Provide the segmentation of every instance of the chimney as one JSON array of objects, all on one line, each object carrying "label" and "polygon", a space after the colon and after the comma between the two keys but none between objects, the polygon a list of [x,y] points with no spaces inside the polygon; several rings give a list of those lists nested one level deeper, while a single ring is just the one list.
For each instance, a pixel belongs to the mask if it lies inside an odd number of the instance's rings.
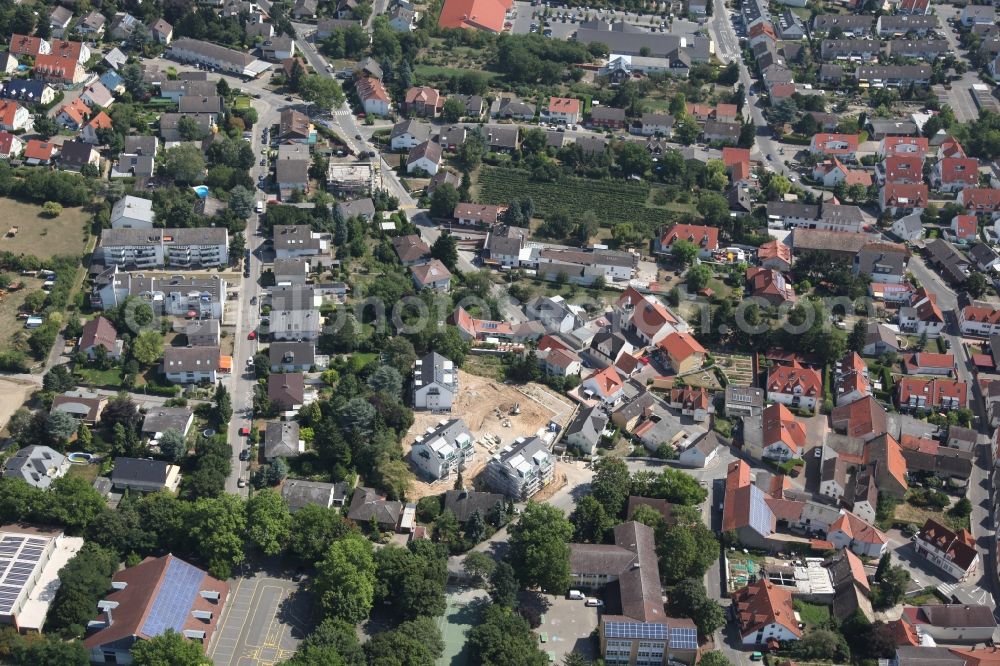
[{"label": "chimney", "polygon": [[112,610],[118,606],[118,602],[104,600],[98,603],[99,610],[103,611],[105,619],[105,626],[109,627],[113,625],[113,621]]},{"label": "chimney", "polygon": [[611,333],[621,333],[621,325],[622,313],[619,307],[615,306],[612,310],[611,315]]}]

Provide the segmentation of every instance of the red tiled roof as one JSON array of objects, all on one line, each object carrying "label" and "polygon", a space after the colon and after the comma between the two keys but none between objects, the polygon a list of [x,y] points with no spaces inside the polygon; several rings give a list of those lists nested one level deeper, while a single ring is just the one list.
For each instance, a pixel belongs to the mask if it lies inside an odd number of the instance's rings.
[{"label": "red tiled roof", "polygon": [[356,89],[360,99],[363,101],[370,99],[374,99],[388,103],[390,99],[381,81],[374,78],[361,78],[356,83]]},{"label": "red tiled roof", "polygon": [[24,153],[25,159],[36,159],[41,161],[45,161],[51,159],[55,150],[55,145],[47,141],[43,141],[36,139],[32,139],[27,142]]},{"label": "red tiled roof", "polygon": [[936,302],[936,295],[928,291],[923,287],[919,287],[911,298],[911,304],[915,304],[915,308],[917,317],[920,321],[929,322],[944,322],[943,313]]},{"label": "red tiled roof", "polygon": [[87,126],[92,127],[95,131],[98,129],[110,129],[114,126],[109,115],[102,110],[87,122]]},{"label": "red tiled roof", "polygon": [[840,531],[853,540],[868,543],[883,544],[887,542],[886,536],[882,531],[866,522],[852,513],[845,511],[830,527],[828,534]]},{"label": "red tiled roof", "polygon": [[10,154],[13,149],[14,140],[18,138],[12,133],[4,131],[0,131],[0,155],[6,156]]},{"label": "red tiled roof", "polygon": [[608,367],[595,373],[586,379],[588,382],[592,381],[595,387],[602,397],[606,398],[611,396],[618,392],[625,384],[614,367]]},{"label": "red tiled roof", "polygon": [[973,158],[955,157],[949,157],[941,160],[938,164],[941,176],[941,181],[946,184],[961,183],[971,186],[976,186],[979,182],[979,161]]},{"label": "red tiled roof", "polygon": [[884,158],[883,165],[886,182],[903,183],[919,183],[923,181],[923,156],[914,154],[895,154]]},{"label": "red tiled roof", "polygon": [[1000,209],[1000,189],[978,188],[967,188],[962,189],[959,195],[960,203],[968,209],[973,209],[982,212],[992,212]]},{"label": "red tiled roof", "polygon": [[975,238],[978,232],[978,218],[974,215],[956,215],[951,221],[952,229],[958,239],[971,239]]},{"label": "red tiled roof", "polygon": [[705,354],[706,350],[692,335],[686,332],[673,332],[658,343],[658,347],[662,349],[668,356],[672,363],[678,363],[683,361],[693,355],[698,354]]},{"label": "red tiled roof", "polygon": [[773,366],[768,374],[767,389],[770,392],[801,395],[807,397],[820,397],[822,390],[822,379],[819,372],[809,368],[805,368],[795,363],[791,366],[779,365]]},{"label": "red tiled roof", "polygon": [[666,230],[661,238],[660,245],[665,248],[669,247],[677,240],[687,240],[706,250],[714,250],[718,248],[718,229],[714,227],[688,224],[675,224]]},{"label": "red tiled roof", "polygon": [[[904,359],[904,365],[909,373],[917,373],[921,368],[942,369],[952,370],[955,366],[955,359],[953,355],[949,353],[940,353],[918,352],[907,355]],[[1000,311],[996,314],[1000,315]]]},{"label": "red tiled roof", "polygon": [[899,153],[904,154],[917,154],[923,157],[927,152],[929,148],[929,142],[927,138],[919,137],[895,136],[888,136],[883,139],[882,147],[883,153],[886,156]]},{"label": "red tiled roof", "polygon": [[446,0],[440,14],[439,23],[440,28],[449,28],[484,29],[498,34],[503,30],[506,13],[513,4],[512,0]]},{"label": "red tiled roof", "polygon": [[843,430],[849,437],[866,438],[881,435],[887,432],[887,416],[885,411],[871,395],[866,396],[854,402],[834,408],[831,414],[831,423],[837,430]]},{"label": "red tiled roof", "polygon": [[425,105],[437,107],[441,104],[441,99],[440,94],[436,89],[425,86],[413,87],[406,92],[405,101],[407,105],[414,104]]},{"label": "red tiled roof", "polygon": [[681,403],[683,409],[708,409],[709,405],[709,394],[706,388],[702,387],[684,387],[671,389],[670,396],[670,404]]},{"label": "red tiled roof", "polygon": [[25,55],[38,56],[41,52],[42,37],[21,35],[16,33],[11,35],[9,46],[9,52],[13,55]]},{"label": "red tiled roof", "polygon": [[938,154],[939,158],[956,157],[965,157],[966,155],[964,149],[958,141],[952,137],[949,137],[939,145]]},{"label": "red tiled roof", "polygon": [[974,540],[967,530],[961,529],[955,532],[929,518],[917,535],[917,539],[932,545],[939,550],[946,553],[947,559],[960,568],[967,571],[977,559],[978,555]]},{"label": "red tiled roof", "polygon": [[762,262],[771,259],[779,259],[791,264],[792,252],[789,246],[777,240],[772,240],[761,245],[758,249],[758,259]]},{"label": "red tiled roof", "polygon": [[806,434],[804,428],[794,417],[785,405],[778,402],[765,408],[762,414],[763,446],[767,447],[773,444],[782,443],[795,455],[806,445]]},{"label": "red tiled roof", "polygon": [[753,296],[773,296],[778,297],[785,301],[794,301],[796,297],[792,286],[781,273],[772,269],[757,267],[752,267],[747,269],[746,277]]},{"label": "red tiled roof", "polygon": [[726,167],[732,167],[734,164],[743,163],[749,164],[750,160],[750,149],[745,149],[726,146],[722,150],[722,161]]},{"label": "red tiled roof", "polygon": [[72,102],[63,106],[60,110],[60,114],[64,113],[78,126],[82,126],[90,112],[90,108],[79,98],[75,98]]},{"label": "red tiled roof", "polygon": [[13,128],[15,124],[15,117],[18,111],[21,107],[17,102],[9,100],[0,101],[0,124]]},{"label": "red tiled roof", "polygon": [[888,182],[883,188],[883,198],[886,205],[894,207],[901,204],[905,204],[905,207],[909,208],[926,206],[928,199],[928,188],[926,184],[922,183],[896,183]]},{"label": "red tiled roof", "polygon": [[982,306],[968,305],[963,308],[961,314],[962,319],[966,321],[987,323],[994,325],[1000,323],[1000,309]]},{"label": "red tiled roof", "polygon": [[[857,151],[860,137],[856,134],[826,133],[817,133],[812,140],[812,146],[817,151],[827,155],[847,155],[852,154]],[[846,148],[827,147],[827,143],[842,143],[846,144]]]},{"label": "red tiled roof", "polygon": [[931,456],[936,456],[940,447],[937,441],[930,439],[907,434],[901,434],[900,441],[901,448],[911,451]]},{"label": "red tiled roof", "polygon": [[740,627],[741,635],[746,636],[757,632],[770,624],[778,624],[784,627],[794,636],[801,637],[803,633],[795,616],[791,592],[786,589],[776,586],[765,578],[753,583],[735,593],[732,602]]},{"label": "red tiled roof", "polygon": [[84,350],[88,349],[95,346],[101,346],[110,352],[114,351],[117,338],[117,333],[111,322],[103,316],[100,316],[87,322],[83,327],[79,343],[79,347]]},{"label": "red tiled roof", "polygon": [[897,385],[897,393],[899,404],[903,405],[908,403],[911,396],[924,396],[927,407],[938,407],[942,405],[945,398],[949,398],[955,401],[959,408],[967,407],[967,385],[963,382],[955,380],[939,378],[927,379],[916,377],[901,377]]}]

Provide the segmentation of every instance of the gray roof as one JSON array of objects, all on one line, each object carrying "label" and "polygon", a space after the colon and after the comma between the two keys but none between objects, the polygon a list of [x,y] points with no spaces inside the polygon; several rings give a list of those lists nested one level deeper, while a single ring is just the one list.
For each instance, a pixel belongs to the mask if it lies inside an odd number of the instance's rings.
[{"label": "gray roof", "polygon": [[896,223],[901,224],[907,233],[914,233],[919,231],[922,229],[921,212],[915,212],[896,221]]},{"label": "gray roof", "polygon": [[876,242],[862,247],[855,259],[855,265],[860,273],[865,273],[873,277],[873,280],[878,281],[882,275],[904,275],[910,252],[904,246],[882,242]]},{"label": "gray roof", "polygon": [[817,205],[778,201],[772,201],[767,203],[766,210],[768,216],[792,217],[806,219],[819,219],[820,207]]},{"label": "gray roof", "polygon": [[220,334],[220,322],[215,319],[207,319],[203,320],[190,321],[185,327],[185,333],[189,339],[196,336],[208,336],[217,339]]},{"label": "gray roof", "polygon": [[301,479],[287,479],[282,485],[281,494],[288,504],[289,510],[293,512],[309,504],[315,504],[325,507],[330,507],[338,500],[342,500],[346,498],[348,487],[346,482],[331,483],[312,481]]},{"label": "gray roof", "polygon": [[919,610],[927,619],[931,625],[939,627],[957,628],[974,627],[996,627],[997,623],[990,608],[982,605],[944,604],[922,605]]},{"label": "gray roof", "polygon": [[436,352],[431,352],[415,362],[414,372],[414,385],[419,388],[434,383],[448,388],[453,391],[457,388],[458,374],[452,361]]},{"label": "gray roof", "polygon": [[313,365],[315,358],[315,347],[313,343],[308,341],[294,342],[276,341],[271,344],[268,350],[270,366],[279,366],[284,364],[293,365]]},{"label": "gray roof", "polygon": [[879,28],[882,30],[890,30],[904,33],[913,30],[924,30],[937,28],[939,24],[937,15],[883,15],[879,17]]},{"label": "gray roof", "polygon": [[696,60],[708,60],[710,56],[710,39],[696,35],[686,35],[682,45],[682,36],[669,33],[653,33],[624,22],[612,24],[602,21],[582,22],[576,33],[576,41],[583,44],[600,43],[606,45],[611,53],[637,56],[646,55],[653,57],[677,57],[683,53]]},{"label": "gray roof", "polygon": [[266,423],[264,449],[265,458],[286,457],[294,457],[300,454],[298,445],[300,428],[298,423],[294,421],[270,421]]},{"label": "gray roof", "polygon": [[430,248],[417,234],[410,234],[403,236],[396,237],[391,240],[394,249],[401,262],[408,263],[417,261],[430,256]]},{"label": "gray roof", "polygon": [[347,518],[365,526],[373,517],[381,525],[394,525],[398,522],[403,506],[400,501],[391,501],[381,498],[373,488],[357,487],[354,491]]},{"label": "gray roof", "polygon": [[146,135],[130,135],[125,137],[122,153],[129,155],[143,155],[152,156],[156,151],[158,140],[156,136]]},{"label": "gray roof", "polygon": [[488,141],[490,147],[515,148],[517,144],[519,133],[517,125],[486,125],[482,130]]},{"label": "gray roof", "polygon": [[346,219],[360,216],[369,219],[373,218],[376,212],[374,201],[370,198],[364,198],[351,201],[339,202],[337,206],[342,216]]},{"label": "gray roof", "polygon": [[575,419],[567,428],[565,432],[565,436],[576,435],[583,437],[586,441],[592,445],[596,444],[600,438],[602,432],[608,424],[609,418],[607,414],[599,407],[593,407],[592,409],[580,411]]},{"label": "gray roof", "polygon": [[18,450],[15,455],[8,459],[5,465],[3,476],[7,478],[21,478],[30,485],[38,487],[48,486],[52,479],[51,474],[63,466],[65,458],[62,454],[47,446],[37,445],[31,445]]},{"label": "gray roof", "polygon": [[318,310],[299,309],[297,310],[271,310],[269,322],[269,328],[272,333],[279,332],[312,332],[321,330],[322,317]]},{"label": "gray roof", "polygon": [[505,497],[500,494],[461,489],[457,490],[446,490],[444,501],[444,510],[451,510],[456,516],[460,524],[465,524],[472,515],[478,510],[484,519],[499,501],[502,505],[505,501]]},{"label": "gray roof", "polygon": [[220,349],[216,346],[206,346],[202,347],[168,347],[164,350],[163,365],[163,372],[169,374],[183,372],[210,372],[218,369],[220,357]]},{"label": "gray roof", "polygon": [[896,648],[896,657],[895,662],[900,666],[965,666],[969,661],[964,657],[953,653],[948,648],[940,647],[933,647],[901,645]]},{"label": "gray roof", "polygon": [[116,457],[114,461],[114,467],[111,474],[111,479],[114,485],[132,482],[136,482],[148,484],[166,484],[171,464],[165,461],[125,457]]},{"label": "gray roof", "polygon": [[272,231],[273,243],[275,250],[301,250],[305,249],[318,250],[321,248],[321,242],[319,238],[313,236],[311,228],[307,225],[276,225]]},{"label": "gray roof", "polygon": [[864,223],[864,215],[859,207],[851,205],[839,205],[826,203],[822,207],[820,217],[822,221],[840,225],[851,225],[860,228]]},{"label": "gray roof", "polygon": [[276,165],[275,176],[276,182],[280,184],[292,184],[296,185],[308,182],[308,175],[309,161],[305,160],[290,160],[279,160]]},{"label": "gray roof", "polygon": [[414,119],[408,119],[396,123],[393,127],[390,134],[390,139],[409,134],[418,142],[424,141],[430,139],[432,135],[432,126],[428,123],[424,122],[420,122]]},{"label": "gray roof", "polygon": [[273,271],[278,281],[285,276],[303,276],[308,273],[309,265],[309,260],[305,257],[285,257],[283,258],[275,258]]},{"label": "gray roof", "polygon": [[314,309],[315,288],[309,285],[290,285],[270,287],[270,305],[272,310],[310,310]]},{"label": "gray roof", "polygon": [[210,42],[183,37],[173,40],[169,48],[172,49],[188,51],[210,59],[226,62],[244,68],[254,63],[256,59],[248,53],[216,45]]},{"label": "gray roof", "polygon": [[181,79],[175,80],[165,80],[160,83],[161,96],[166,96],[167,93],[177,93],[182,96],[193,96],[206,99],[217,96],[217,84],[210,80],[196,81]]},{"label": "gray roof", "polygon": [[761,388],[747,387],[741,387],[731,384],[726,387],[725,394],[725,401],[727,405],[731,403],[736,404],[762,408],[765,401],[764,392]]},{"label": "gray roof", "polygon": [[531,437],[526,439],[521,437],[494,456],[493,460],[497,462],[514,478],[524,476],[518,467],[521,462],[527,462],[533,469],[537,469],[541,462],[549,461],[551,463],[552,456],[545,442],[538,437]]},{"label": "gray roof", "polygon": [[144,418],[141,432],[145,434],[160,433],[170,430],[175,430],[183,434],[193,414],[192,410],[186,407],[154,407],[149,410]]},{"label": "gray roof", "polygon": [[871,15],[829,14],[819,14],[814,18],[813,25],[814,29],[818,31],[828,31],[834,28],[840,28],[847,31],[853,31],[866,29],[870,30],[874,27],[875,21],[875,17]]},{"label": "gray roof", "polygon": [[[906,81],[910,80],[915,81],[929,79],[933,69],[928,65],[862,65],[857,67],[855,76],[859,79],[896,79]],[[873,121],[873,128],[875,122],[884,123],[890,123],[894,121]]]},{"label": "gray roof", "polygon": [[895,332],[883,325],[875,322],[869,322],[866,327],[866,331],[865,344],[866,346],[880,342],[886,346],[893,349],[898,349],[898,344]]}]

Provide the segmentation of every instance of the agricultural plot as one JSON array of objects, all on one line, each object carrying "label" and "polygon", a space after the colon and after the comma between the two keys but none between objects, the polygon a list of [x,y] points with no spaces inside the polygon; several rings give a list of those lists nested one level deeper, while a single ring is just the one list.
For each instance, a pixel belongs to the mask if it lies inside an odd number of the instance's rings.
[{"label": "agricultural plot", "polygon": [[479,173],[479,198],[483,203],[496,204],[505,204],[515,199],[530,196],[534,203],[538,216],[543,218],[555,212],[562,212],[573,220],[589,210],[593,212],[604,226],[613,226],[626,222],[654,228],[671,220],[675,215],[665,210],[645,207],[650,188],[647,183],[607,180],[593,180],[568,176],[557,182],[539,182],[532,180],[530,172],[514,169],[484,166]]},{"label": "agricultural plot", "polygon": [[752,359],[748,356],[713,352],[716,362],[716,367],[724,373],[729,383],[741,387],[750,387],[753,383],[753,368]]}]

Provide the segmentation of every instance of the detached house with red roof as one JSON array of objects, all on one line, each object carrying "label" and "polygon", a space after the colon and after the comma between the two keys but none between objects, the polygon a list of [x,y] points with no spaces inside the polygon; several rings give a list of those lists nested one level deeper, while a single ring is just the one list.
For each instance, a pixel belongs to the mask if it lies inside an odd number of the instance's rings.
[{"label": "detached house with red roof", "polygon": [[792,286],[779,271],[758,267],[747,268],[746,277],[748,291],[753,298],[762,298],[773,306],[779,306],[786,303],[795,303],[796,297]]},{"label": "detached house with red roof", "polygon": [[961,157],[941,158],[935,165],[931,177],[933,186],[938,190],[944,192],[955,192],[968,187],[979,187],[979,163],[977,159]]},{"label": "detached house with red roof", "polygon": [[971,335],[983,337],[989,337],[1000,333],[1000,309],[972,305],[968,305],[960,310],[958,316],[959,327],[963,335]]},{"label": "detached house with red roof", "polygon": [[624,382],[617,371],[612,365],[604,369],[594,373],[583,381],[581,387],[581,393],[589,394],[607,404],[614,404],[621,400],[624,394],[623,390]]},{"label": "detached house with red roof", "polygon": [[673,332],[658,343],[658,347],[669,364],[676,374],[684,374],[700,368],[703,364],[707,352],[704,348],[689,332]]},{"label": "detached house with red roof", "polygon": [[965,244],[975,241],[978,236],[978,219],[976,215],[957,215],[951,220],[950,230],[955,242]]},{"label": "detached house with red roof", "polygon": [[34,76],[47,81],[52,81],[68,85],[72,85],[84,81],[87,75],[85,69],[74,59],[62,57],[56,54],[49,54],[36,57],[34,67]]},{"label": "detached house with red roof", "polygon": [[765,408],[762,415],[762,438],[763,457],[784,462],[790,459],[800,457],[808,439],[804,429],[784,404],[776,403]]},{"label": "detached house with red roof", "polygon": [[436,89],[425,86],[413,87],[406,92],[404,106],[404,111],[412,115],[432,118],[439,115],[444,103],[444,99]]},{"label": "detached house with red roof", "polygon": [[115,573],[110,584],[113,591],[97,604],[98,617],[88,624],[89,632],[83,643],[90,653],[91,663],[132,663],[130,649],[139,641],[153,639],[170,629],[205,648],[209,645],[216,629],[229,593],[229,585],[208,575],[203,571],[169,553],[159,558],[149,557],[137,565]]},{"label": "detached house with red roof", "polygon": [[881,140],[878,151],[879,156],[887,157],[893,155],[918,155],[923,159],[929,149],[929,139],[921,137],[897,136],[886,136]]},{"label": "detached house with red roof", "polygon": [[822,399],[822,378],[819,371],[794,363],[790,365],[775,365],[769,371],[767,381],[767,398],[772,401],[796,408],[814,411],[818,400]]},{"label": "detached house with red roof", "polygon": [[376,78],[360,77],[355,84],[356,91],[366,114],[381,116],[387,116],[390,112],[391,102],[389,96],[380,80]]},{"label": "detached house with red roof", "polygon": [[879,199],[880,210],[894,215],[898,215],[921,211],[927,206],[929,193],[927,184],[921,183],[910,184],[902,183],[890,183],[885,184],[880,190]]},{"label": "detached house with red roof", "polygon": [[787,588],[776,586],[764,577],[733,594],[732,602],[733,614],[739,626],[739,631],[743,645],[777,647],[783,642],[800,640],[803,635],[793,604],[791,591]]},{"label": "detached house with red roof", "polygon": [[978,570],[979,556],[974,539],[968,530],[960,529],[957,533],[929,518],[922,528],[916,535],[913,542],[914,550],[926,560],[959,581],[966,581]]},{"label": "detached house with red roof", "polygon": [[31,165],[50,164],[57,152],[55,145],[50,142],[36,139],[30,139],[24,149],[24,157],[27,164]]},{"label": "detached house with red roof", "polygon": [[848,548],[860,557],[879,558],[887,551],[888,541],[886,535],[876,527],[866,522],[851,512],[844,511],[838,520],[833,523],[827,532],[827,539],[838,549]]},{"label": "detached house with red roof", "polygon": [[833,390],[835,405],[839,407],[862,399],[872,394],[868,367],[860,355],[852,351],[836,362],[833,374],[834,378]]},{"label": "detached house with red roof", "polygon": [[18,156],[24,148],[24,144],[19,137],[9,132],[4,131],[0,131],[0,158],[9,158]]},{"label": "detached house with red roof", "polygon": [[791,271],[792,255],[791,247],[778,240],[772,240],[761,245],[758,249],[757,257],[761,267],[775,270],[781,272]]},{"label": "detached house with red roof", "polygon": [[655,345],[672,333],[685,326],[666,306],[653,296],[641,294],[630,286],[618,300],[617,304],[624,318],[622,324],[627,327],[628,331],[634,334],[643,342],[648,345]]},{"label": "detached house with red roof", "polygon": [[935,338],[939,336],[944,328],[945,322],[943,313],[936,302],[936,295],[922,287],[917,289],[909,301],[909,305],[900,309],[898,314],[899,330],[919,336],[926,333],[927,337]]},{"label": "detached house with red roof", "polygon": [[579,375],[582,368],[582,360],[578,354],[557,338],[551,335],[545,335],[539,340],[536,355],[543,371],[550,375],[561,376]]},{"label": "detached house with red roof", "polygon": [[994,214],[1000,211],[1000,189],[994,189],[971,187],[966,187],[960,191],[956,198],[956,203],[966,208],[970,213],[983,214],[987,213]]},{"label": "detached house with red roof", "polygon": [[880,183],[891,183],[918,184],[923,182],[923,157],[915,154],[897,154],[885,157],[880,165],[877,173]]},{"label": "detached house with red roof", "polygon": [[[831,411],[831,428],[835,431],[867,442],[886,433],[888,424],[886,410],[869,394],[856,400],[840,404]],[[852,394],[863,393],[867,383],[861,375],[848,378],[849,383],[846,387]]]},{"label": "detached house with red roof", "polygon": [[0,129],[8,132],[12,132],[26,128],[31,116],[28,109],[14,101],[8,100],[2,100],[0,103]]},{"label": "detached house with red roof", "polygon": [[873,183],[871,177],[866,171],[849,169],[837,158],[818,163],[813,170],[813,178],[822,183],[824,187],[832,188],[842,184],[846,186],[857,185],[868,187]]},{"label": "detached house with red roof", "polygon": [[812,137],[809,149],[812,154],[833,157],[853,159],[856,154],[859,143],[859,136],[854,134],[819,133]]},{"label": "detached house with red roof", "polygon": [[558,97],[550,97],[548,105],[544,111],[549,121],[569,125],[575,124],[579,123],[581,116],[581,103],[579,99]]},{"label": "detached house with red roof", "polygon": [[938,148],[938,159],[951,158],[963,158],[967,156],[961,144],[954,138],[949,136],[950,137],[945,138]]},{"label": "detached house with red roof", "polygon": [[60,110],[56,118],[60,124],[69,129],[78,130],[85,124],[90,113],[90,109],[80,98],[76,98],[71,102],[63,106]]},{"label": "detached house with red roof", "polygon": [[906,374],[920,375],[950,376],[955,368],[955,357],[949,353],[917,352],[903,356],[903,369]]},{"label": "detached house with red roof", "polygon": [[664,231],[656,241],[656,252],[662,254],[669,254],[673,243],[679,240],[685,240],[699,247],[702,258],[708,258],[719,248],[718,237],[718,228],[700,225],[684,224],[675,224]]},{"label": "detached house with red roof", "polygon": [[105,129],[112,129],[113,125],[111,118],[106,112],[102,110],[85,123],[81,131],[80,138],[87,143],[94,145],[100,144],[101,142],[98,136],[98,130]]}]

